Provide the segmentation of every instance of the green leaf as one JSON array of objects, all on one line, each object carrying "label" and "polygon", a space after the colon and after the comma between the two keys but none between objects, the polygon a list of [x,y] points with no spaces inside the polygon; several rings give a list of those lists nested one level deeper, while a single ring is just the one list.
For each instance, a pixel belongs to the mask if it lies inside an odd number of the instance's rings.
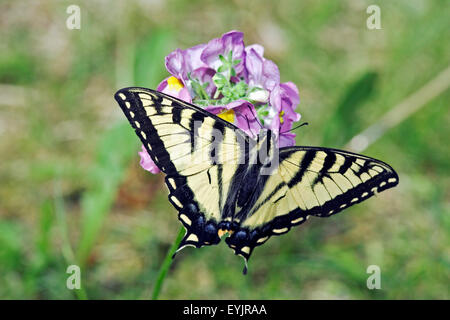
[{"label": "green leaf", "polygon": [[231,62],[232,62],[232,50],[230,50],[228,54],[228,61]]},{"label": "green leaf", "polygon": [[213,77],[212,79],[215,84],[217,87],[219,89],[223,87],[228,85],[228,81],[224,75],[219,73],[216,73]]},{"label": "green leaf", "polygon": [[219,54],[219,59],[223,64],[227,64],[228,61],[227,61],[223,55]]},{"label": "green leaf", "polygon": [[219,67],[218,66],[217,72],[224,72],[228,69],[227,66],[223,65]]},{"label": "green leaf", "polygon": [[51,228],[54,223],[54,209],[52,203],[48,198],[42,203],[41,207],[39,219],[39,232],[36,241],[37,250],[41,260],[44,262],[48,261],[50,258],[50,245],[51,247],[50,238],[51,234],[50,233]]}]

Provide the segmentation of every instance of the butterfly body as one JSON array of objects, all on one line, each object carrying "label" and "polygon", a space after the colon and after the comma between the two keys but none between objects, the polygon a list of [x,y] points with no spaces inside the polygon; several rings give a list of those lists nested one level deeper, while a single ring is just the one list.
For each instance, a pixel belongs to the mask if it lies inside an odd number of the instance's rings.
[{"label": "butterfly body", "polygon": [[196,106],[156,91],[143,88],[126,88],[118,91],[115,97],[154,162],[166,175],[165,181],[169,191],[169,200],[178,211],[178,217],[187,231],[177,251],[187,246],[199,247],[219,243],[223,235],[228,234],[225,241],[234,252],[244,258],[246,264],[255,247],[263,244],[272,236],[286,233],[293,227],[305,222],[309,216],[327,217],[337,213],[348,207],[365,200],[375,194],[398,184],[398,177],[394,170],[384,162],[360,155],[340,150],[316,147],[299,146],[278,148],[275,134],[269,130],[262,130],[254,139],[232,124]]}]

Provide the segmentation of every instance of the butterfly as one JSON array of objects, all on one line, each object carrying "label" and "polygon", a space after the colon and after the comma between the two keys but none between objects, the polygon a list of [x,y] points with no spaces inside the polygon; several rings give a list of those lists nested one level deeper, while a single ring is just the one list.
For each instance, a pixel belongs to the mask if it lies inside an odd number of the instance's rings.
[{"label": "butterfly", "polygon": [[187,246],[199,247],[218,244],[225,234],[225,241],[235,254],[243,257],[245,263],[243,274],[247,272],[248,261],[255,247],[262,245],[272,236],[285,234],[293,227],[304,223],[309,216],[328,217],[369,198],[377,193],[396,186],[399,181],[397,173],[386,163],[366,156],[335,149],[305,146],[277,147],[275,134],[269,130],[260,130],[263,134],[252,137],[234,125],[201,108],[160,92],[145,88],[132,87],[121,89],[115,94],[115,98],[155,164],[166,174],[165,181],[169,191],[169,200],[178,212],[178,218],[187,230],[176,252]]}]

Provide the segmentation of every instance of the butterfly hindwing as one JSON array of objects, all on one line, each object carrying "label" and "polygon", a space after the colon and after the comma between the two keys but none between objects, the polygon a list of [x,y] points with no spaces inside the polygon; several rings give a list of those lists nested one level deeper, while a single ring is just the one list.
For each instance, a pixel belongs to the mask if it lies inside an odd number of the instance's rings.
[{"label": "butterfly hindwing", "polygon": [[169,191],[169,200],[179,213],[178,217],[187,231],[179,249],[187,245],[199,247],[205,245],[217,244],[220,240],[217,227],[229,192],[230,184],[242,153],[241,149],[237,141],[248,139],[244,133],[229,123],[195,106],[158,92],[142,88],[126,88],[117,92],[115,97],[155,164],[167,175],[165,180]]},{"label": "butterfly hindwing", "polygon": [[272,236],[286,233],[294,226],[301,224],[310,216],[326,217],[338,213],[344,209],[369,198],[377,193],[397,185],[399,180],[395,171],[387,164],[378,160],[352,153],[333,149],[309,147],[289,147],[280,149],[280,163],[276,174],[270,175],[264,182],[264,187],[257,200],[252,206],[240,224],[241,229],[227,239],[227,243],[239,254],[248,259],[255,247],[264,243]]}]

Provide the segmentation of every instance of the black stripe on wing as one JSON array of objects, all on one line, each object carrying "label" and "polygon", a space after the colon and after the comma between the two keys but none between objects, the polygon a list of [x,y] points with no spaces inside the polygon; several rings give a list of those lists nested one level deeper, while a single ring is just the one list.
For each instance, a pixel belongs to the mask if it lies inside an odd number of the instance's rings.
[{"label": "black stripe on wing", "polygon": [[[295,176],[288,184],[293,187],[302,179],[305,172],[310,170],[312,152],[316,155],[320,152],[324,152],[326,155],[319,171],[313,171],[316,175],[315,179],[309,184],[314,193],[314,188],[317,184],[321,184],[327,189],[323,181],[325,177],[331,179],[340,189],[344,186],[335,180],[337,174],[353,186],[336,196],[330,196],[331,200],[320,203],[320,205],[305,211],[308,215],[326,217],[338,213],[344,209],[367,199],[377,193],[393,187],[399,183],[399,179],[397,174],[392,167],[383,161],[346,151],[328,148],[295,146],[280,149],[280,165],[283,165],[283,161],[287,161],[298,166],[299,172],[303,172],[302,177]],[[300,151],[306,152],[305,156],[297,163],[293,162],[292,155]],[[303,162],[308,158],[309,167],[304,169]],[[344,161],[337,162],[337,156],[343,157]],[[330,170],[334,165],[339,166],[337,170],[332,171]],[[352,179],[359,179],[356,185],[349,177],[350,175]]]},{"label": "black stripe on wing", "polygon": [[[164,149],[164,145],[156,133],[155,128],[146,112],[139,94],[146,94],[153,98],[153,104],[149,107],[153,107],[157,110],[158,114],[162,114],[161,110],[163,101],[167,101],[168,105],[173,108],[172,115],[172,119],[173,123],[180,123],[182,118],[181,113],[183,109],[189,109],[196,112],[191,115],[190,127],[186,128],[191,134],[191,150],[195,149],[194,143],[197,140],[193,138],[195,134],[194,121],[202,121],[207,117],[212,118],[215,122],[215,126],[221,131],[226,127],[231,129],[244,141],[248,142],[250,138],[246,133],[234,125],[207,111],[196,106],[166,94],[146,88],[136,87],[124,88],[116,92],[115,98],[124,113],[153,160],[164,173],[171,174],[175,174],[174,169],[170,162],[170,156]],[[148,144],[150,142],[151,150]]]},{"label": "black stripe on wing", "polygon": [[[214,123],[213,128],[223,133],[226,127],[232,129],[235,135],[241,135],[241,141],[248,141],[249,137],[242,131],[233,125],[202,109],[165,94],[148,89],[135,87],[121,89],[115,94],[115,98],[149,154],[157,166],[166,174],[166,184],[169,189],[169,201],[179,212],[178,217],[187,231],[185,236],[180,245],[180,249],[188,245],[199,247],[206,245],[216,244],[220,241],[217,224],[213,219],[206,218],[205,212],[201,212],[200,204],[195,200],[195,195],[187,181],[188,177],[180,174],[175,164],[177,156],[184,156],[176,149],[176,156],[172,158],[163,141],[167,141],[166,135],[180,135],[180,133],[168,133],[163,135],[158,133],[159,125],[180,127],[187,138],[179,137],[179,144],[190,144],[190,155],[196,151],[196,140],[206,138],[210,137],[198,137],[196,121],[203,123],[208,117]],[[217,181],[222,181],[222,165],[217,165]],[[222,205],[222,185],[219,184],[219,206]],[[205,183],[212,180],[209,171],[205,176]],[[186,110],[191,110],[188,116],[182,116]],[[159,123],[161,117],[168,117],[170,118]],[[221,141],[212,141],[213,146],[219,144]],[[210,166],[215,166],[214,161]]]},{"label": "black stripe on wing", "polygon": [[[309,215],[326,217],[339,212],[346,208],[369,198],[377,192],[381,192],[398,184],[398,175],[389,165],[381,161],[349,152],[333,149],[310,147],[289,147],[280,149],[280,166],[283,166],[283,161],[287,161],[298,168],[289,181],[283,181],[276,185],[266,198],[259,202],[260,207],[269,202],[274,206],[292,196],[292,194],[287,194],[281,197],[275,197],[277,191],[287,185],[291,189],[306,185],[314,192],[314,186],[321,184],[325,185],[324,179],[333,179],[337,174],[347,178],[343,175],[352,173],[356,177],[362,177],[366,180],[334,197],[330,196],[330,200],[310,208],[302,208],[298,207],[290,211],[275,217],[260,226],[240,228],[226,240],[227,244],[234,249],[235,253],[242,256],[247,261],[256,246],[263,244],[272,236],[286,233],[294,226],[304,223]],[[314,172],[315,177],[311,182],[307,176],[307,172]],[[261,210],[256,209],[253,215],[264,214]],[[370,169],[373,175],[368,180],[366,175]],[[302,190],[294,194],[302,195]],[[322,151],[326,154],[318,154]],[[373,170],[376,166],[378,171]]]}]

